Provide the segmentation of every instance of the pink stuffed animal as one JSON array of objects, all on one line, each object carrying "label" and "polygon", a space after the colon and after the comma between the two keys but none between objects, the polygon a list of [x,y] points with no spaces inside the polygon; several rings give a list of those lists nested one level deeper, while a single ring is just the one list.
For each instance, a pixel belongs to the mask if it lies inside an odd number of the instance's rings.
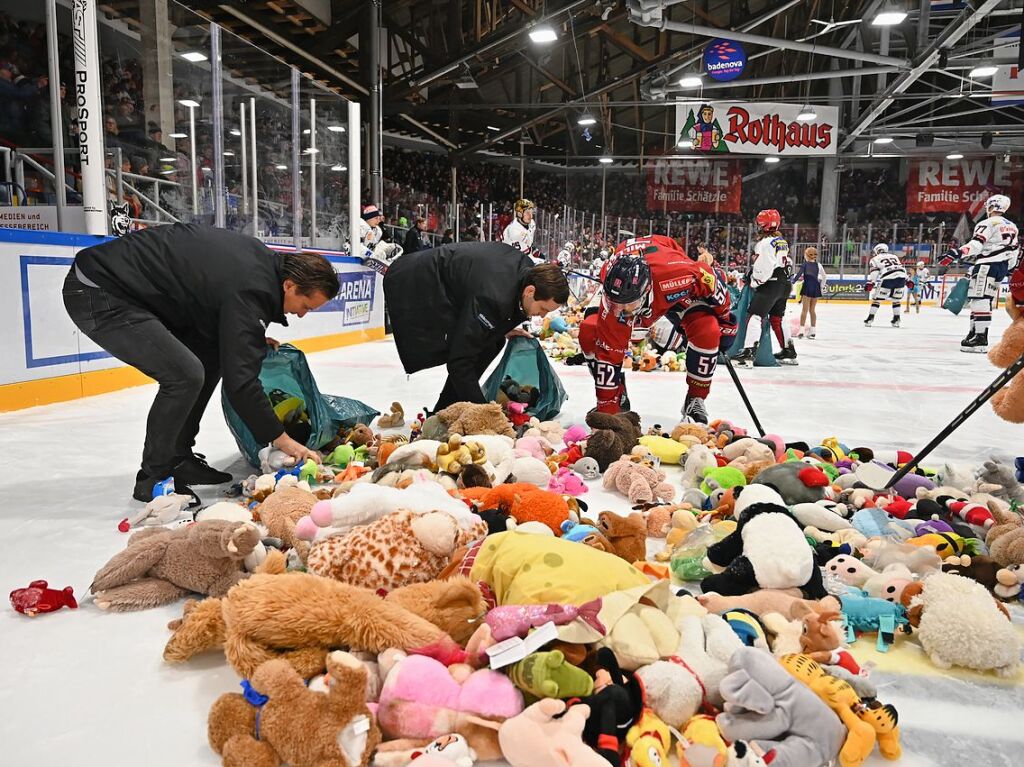
[{"label": "pink stuffed animal", "polygon": [[569,447],[586,440],[590,434],[586,427],[579,425],[571,425],[564,433],[562,438],[565,445]]},{"label": "pink stuffed animal", "polygon": [[391,670],[382,688],[377,713],[378,723],[388,739],[402,738],[431,739],[454,733],[463,735],[479,759],[485,761],[502,759],[495,731],[470,723],[470,716],[491,721],[496,728],[503,721],[520,713],[524,707],[522,694],[506,675],[487,669],[470,672],[469,667],[456,665],[449,668],[429,657],[413,655],[399,661]]},{"label": "pink stuffed animal", "polygon": [[558,470],[558,473],[550,479],[547,490],[561,494],[567,494],[575,497],[588,492],[588,487],[580,477],[568,468],[563,467]]},{"label": "pink stuffed animal", "polygon": [[548,456],[554,452],[552,445],[547,440],[542,437],[522,437],[515,442],[515,454],[520,457],[528,456],[544,461]]},{"label": "pink stuffed animal", "polygon": [[825,573],[833,575],[846,584],[860,588],[870,579],[878,575],[876,571],[855,557],[844,555],[838,555],[827,562],[824,567]]},{"label": "pink stuffed animal", "polygon": [[627,496],[631,504],[648,503],[657,500],[670,503],[675,497],[675,489],[666,480],[666,473],[633,461],[627,456],[623,456],[608,467],[603,480],[603,487],[608,490],[614,489]]}]

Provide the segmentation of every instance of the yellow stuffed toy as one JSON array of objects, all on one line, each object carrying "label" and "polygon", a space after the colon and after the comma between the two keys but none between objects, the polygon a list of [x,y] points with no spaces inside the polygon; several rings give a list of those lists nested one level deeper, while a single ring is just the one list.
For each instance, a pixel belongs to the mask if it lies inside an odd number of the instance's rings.
[{"label": "yellow stuffed toy", "polygon": [[485,462],[486,456],[485,450],[479,443],[473,442],[463,443],[461,437],[456,434],[450,437],[447,443],[443,443],[438,447],[436,455],[436,463],[440,472],[457,475],[467,466],[473,463],[481,464]]},{"label": "yellow stuffed toy", "polygon": [[690,446],[666,437],[646,435],[639,438],[639,444],[649,449],[652,454],[659,458],[662,464],[679,465],[685,460],[685,455]]},{"label": "yellow stuffed toy", "polygon": [[626,737],[626,756],[623,767],[666,767],[669,763],[667,757],[671,742],[671,734],[667,725],[648,708],[644,708],[640,718],[628,731]]},{"label": "yellow stuffed toy", "polygon": [[682,737],[677,744],[677,752],[680,767],[700,767],[704,765],[725,765],[727,757],[728,748],[713,717],[705,714],[696,714],[688,720],[683,730]]}]

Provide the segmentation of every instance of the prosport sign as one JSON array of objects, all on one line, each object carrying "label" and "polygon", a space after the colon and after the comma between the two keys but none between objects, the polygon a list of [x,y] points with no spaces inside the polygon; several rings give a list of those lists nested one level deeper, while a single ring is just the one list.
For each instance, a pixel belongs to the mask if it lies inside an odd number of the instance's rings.
[{"label": "prosport sign", "polygon": [[651,211],[718,213],[739,213],[742,184],[742,173],[738,161],[728,160],[688,160],[669,158],[660,158],[647,164],[647,208]]},{"label": "prosport sign", "polygon": [[815,119],[800,122],[797,117],[803,110],[802,106],[790,104],[715,101],[711,102],[684,102],[676,105],[676,137],[678,142],[691,141],[694,151],[705,153],[720,153],[801,156],[824,156],[837,154],[838,109],[834,107],[814,107]]},{"label": "prosport sign", "polygon": [[1021,179],[1019,171],[1013,169],[1012,164],[1003,162],[1001,158],[987,158],[954,160],[942,159],[913,161],[910,165],[906,205],[908,213],[934,213],[938,212],[961,213],[979,210],[984,199],[993,194],[1000,193],[1009,195],[1012,200],[1019,200],[1021,192]]}]

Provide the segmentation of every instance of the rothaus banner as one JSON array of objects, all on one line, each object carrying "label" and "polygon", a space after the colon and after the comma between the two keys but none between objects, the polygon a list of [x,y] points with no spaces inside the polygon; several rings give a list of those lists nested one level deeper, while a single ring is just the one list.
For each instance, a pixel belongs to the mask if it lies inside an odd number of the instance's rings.
[{"label": "rothaus banner", "polygon": [[838,146],[838,108],[815,106],[816,119],[798,122],[797,117],[804,109],[799,105],[775,103],[718,101],[676,103],[676,142],[691,141],[695,152],[713,154],[799,155],[821,156],[836,155]]},{"label": "rothaus banner", "polygon": [[1021,199],[1021,173],[1000,157],[958,159],[928,159],[911,162],[906,188],[906,207],[908,213],[934,213],[938,212],[967,213],[976,218],[981,214],[984,201],[990,195],[1000,193],[1008,195],[1014,201]]},{"label": "rothaus banner", "polygon": [[740,213],[742,174],[739,161],[730,160],[697,160],[663,157],[647,163],[647,208],[651,211],[718,213]]}]

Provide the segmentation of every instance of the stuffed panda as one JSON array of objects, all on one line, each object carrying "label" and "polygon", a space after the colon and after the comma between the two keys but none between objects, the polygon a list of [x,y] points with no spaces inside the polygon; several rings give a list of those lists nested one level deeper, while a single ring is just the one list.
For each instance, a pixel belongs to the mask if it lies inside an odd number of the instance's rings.
[{"label": "stuffed panda", "polygon": [[800,588],[807,599],[820,599],[827,595],[820,570],[815,563],[813,550],[808,544],[799,525],[785,506],[768,502],[757,502],[745,507],[739,515],[737,529],[721,541],[708,548],[707,555],[710,564],[725,569],[702,580],[701,589],[705,592],[715,592],[724,596],[744,595],[760,589]]}]

